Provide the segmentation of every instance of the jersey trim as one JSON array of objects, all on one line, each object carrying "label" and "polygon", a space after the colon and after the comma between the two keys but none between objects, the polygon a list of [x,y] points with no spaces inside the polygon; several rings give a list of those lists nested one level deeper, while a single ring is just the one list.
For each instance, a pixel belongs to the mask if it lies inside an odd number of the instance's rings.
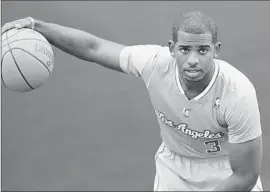
[{"label": "jersey trim", "polygon": [[[214,62],[215,66],[215,70],[212,78],[210,82],[206,88],[198,95],[191,100],[198,100],[202,98],[202,97],[206,95],[213,86],[218,76],[219,70],[219,66],[215,60]],[[181,85],[179,78],[179,73],[177,65],[176,64],[175,70],[176,68],[176,79],[177,85],[179,89],[181,94],[186,95]]]}]

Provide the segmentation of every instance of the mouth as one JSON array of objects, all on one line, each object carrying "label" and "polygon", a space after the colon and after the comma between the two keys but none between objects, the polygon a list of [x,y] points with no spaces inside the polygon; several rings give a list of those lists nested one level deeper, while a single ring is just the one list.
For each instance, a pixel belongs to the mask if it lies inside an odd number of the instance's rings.
[{"label": "mouth", "polygon": [[199,69],[194,69],[196,68],[192,69],[188,69],[184,70],[185,74],[190,78],[195,78],[200,74],[201,70]]},{"label": "mouth", "polygon": [[196,68],[190,68],[183,70],[186,71],[191,72],[195,72],[202,71],[200,69]]}]

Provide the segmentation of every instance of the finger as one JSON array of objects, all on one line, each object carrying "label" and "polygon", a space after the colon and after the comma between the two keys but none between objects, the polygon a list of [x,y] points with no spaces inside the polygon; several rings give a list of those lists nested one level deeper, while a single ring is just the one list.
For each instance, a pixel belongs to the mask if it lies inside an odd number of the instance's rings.
[{"label": "finger", "polygon": [[6,23],[2,28],[2,30],[1,34],[5,33],[5,32],[14,28],[20,29],[23,28],[30,28],[31,26],[31,21],[28,19],[18,19],[20,20],[16,20],[12,22]]},{"label": "finger", "polygon": [[9,22],[11,23],[6,23],[2,28],[2,33],[1,31],[2,34],[7,31],[15,27],[15,23],[13,22]]},{"label": "finger", "polygon": [[20,23],[16,23],[14,26],[15,28],[20,29],[24,27],[24,25]]},{"label": "finger", "polygon": [[31,28],[31,21],[27,18],[23,19],[21,19],[16,21],[14,27],[18,29],[23,28]]}]

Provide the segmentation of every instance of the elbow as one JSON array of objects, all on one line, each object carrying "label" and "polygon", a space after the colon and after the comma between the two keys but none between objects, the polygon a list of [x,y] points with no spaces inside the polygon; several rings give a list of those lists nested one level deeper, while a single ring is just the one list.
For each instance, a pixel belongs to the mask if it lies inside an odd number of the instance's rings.
[{"label": "elbow", "polygon": [[246,173],[244,174],[238,175],[241,179],[242,180],[242,184],[244,185],[246,189],[245,191],[251,191],[253,189],[257,182],[259,177],[259,173]]},{"label": "elbow", "polygon": [[84,53],[84,57],[83,55],[84,60],[86,60],[92,62],[96,62],[96,58],[98,54],[100,45],[100,43],[97,39],[96,41],[91,40],[93,41],[89,41],[85,47],[86,47]]},{"label": "elbow", "polygon": [[76,53],[73,55],[77,57],[80,59],[91,62],[95,62],[95,58],[94,60],[97,50],[93,45],[87,45],[89,44],[85,45],[79,49],[78,49],[72,53]]},{"label": "elbow", "polygon": [[250,190],[252,190],[256,184],[259,176],[259,174],[251,174],[247,176],[247,182],[250,183]]}]

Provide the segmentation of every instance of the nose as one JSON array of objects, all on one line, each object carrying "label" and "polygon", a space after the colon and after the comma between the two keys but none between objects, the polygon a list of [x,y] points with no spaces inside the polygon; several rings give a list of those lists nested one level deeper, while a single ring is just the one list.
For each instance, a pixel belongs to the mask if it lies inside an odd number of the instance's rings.
[{"label": "nose", "polygon": [[197,53],[190,53],[190,55],[188,59],[188,64],[192,66],[194,66],[198,64],[199,63],[199,59],[197,55],[195,54]]}]

